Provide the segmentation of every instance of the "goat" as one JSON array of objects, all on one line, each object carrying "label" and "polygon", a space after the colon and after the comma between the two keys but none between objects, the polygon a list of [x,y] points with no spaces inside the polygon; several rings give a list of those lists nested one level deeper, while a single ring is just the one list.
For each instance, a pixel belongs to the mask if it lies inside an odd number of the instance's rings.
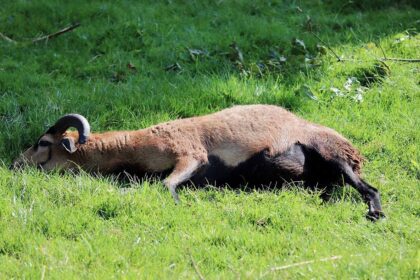
[{"label": "goat", "polygon": [[[343,181],[356,189],[368,205],[369,210],[367,216],[370,220],[376,220],[384,216],[381,206],[379,192],[360,177],[362,163],[363,159],[358,150],[351,145],[349,141],[332,129],[309,122],[280,107],[271,105],[247,105],[233,107],[208,115],[176,120],[135,131],[120,131],[91,134],[89,123],[83,116],[75,114],[66,115],[60,119],[11,165],[14,169],[26,163],[46,171],[58,168],[65,170],[79,168],[90,172],[113,173],[128,169],[136,174],[169,172],[163,183],[169,190],[177,204],[179,199],[176,189],[181,183],[190,182],[199,185],[206,183],[250,184],[258,185],[283,183],[287,181],[302,181],[309,186],[321,185],[331,187]],[[66,131],[70,127],[74,127],[78,131]]]}]

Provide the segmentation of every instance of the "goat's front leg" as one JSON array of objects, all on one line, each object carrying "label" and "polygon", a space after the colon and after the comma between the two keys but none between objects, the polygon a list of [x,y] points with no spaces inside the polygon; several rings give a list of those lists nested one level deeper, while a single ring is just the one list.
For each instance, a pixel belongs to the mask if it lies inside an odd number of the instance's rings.
[{"label": "goat's front leg", "polygon": [[189,157],[181,158],[176,162],[174,169],[168,177],[164,180],[164,184],[169,190],[177,205],[180,202],[179,197],[176,191],[177,186],[186,181],[190,179],[194,174],[204,163],[204,161]]}]

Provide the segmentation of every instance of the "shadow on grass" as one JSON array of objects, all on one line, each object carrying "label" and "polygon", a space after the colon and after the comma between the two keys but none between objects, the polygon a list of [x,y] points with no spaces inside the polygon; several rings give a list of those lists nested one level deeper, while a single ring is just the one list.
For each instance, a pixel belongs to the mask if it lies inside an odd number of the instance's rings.
[{"label": "shadow on grass", "polygon": [[[350,201],[353,203],[364,203],[362,198],[358,192],[347,185],[315,186],[308,185],[301,181],[294,182],[274,182],[267,184],[250,184],[245,182],[238,184],[219,183],[215,182],[211,184],[207,183],[197,185],[190,182],[183,183],[177,187],[177,192],[184,191],[192,192],[200,190],[206,191],[206,200],[211,201],[216,199],[215,194],[218,193],[229,192],[251,194],[255,192],[277,194],[284,191],[293,191],[307,194],[321,199],[323,203],[336,203],[342,201]],[[157,174],[148,174],[140,177],[127,172],[120,173],[116,175],[107,176],[99,175],[101,177],[110,179],[114,185],[124,191],[128,191],[145,182],[158,185],[171,173],[169,171]]]}]

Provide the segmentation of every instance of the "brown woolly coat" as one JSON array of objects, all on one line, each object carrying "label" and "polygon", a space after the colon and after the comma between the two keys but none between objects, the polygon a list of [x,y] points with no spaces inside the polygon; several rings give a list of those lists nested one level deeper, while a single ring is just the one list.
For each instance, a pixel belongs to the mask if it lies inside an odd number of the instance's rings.
[{"label": "brown woolly coat", "polygon": [[[313,147],[327,160],[339,158],[345,160],[358,175],[360,171],[362,158],[359,152],[342,136],[332,129],[309,122],[280,107],[269,105],[248,105],[232,107],[209,115],[172,121],[156,125],[142,130],[110,132],[98,134],[92,134],[86,144],[78,146],[78,151],[70,156],[70,160],[86,169],[102,172],[110,172],[128,164],[143,172],[159,172],[173,168],[179,158],[188,157],[206,163],[209,156],[217,156],[228,166],[234,167],[262,150],[268,150],[270,155],[274,155],[284,152],[293,145],[297,143]],[[77,138],[77,132],[67,132],[67,136]]]}]

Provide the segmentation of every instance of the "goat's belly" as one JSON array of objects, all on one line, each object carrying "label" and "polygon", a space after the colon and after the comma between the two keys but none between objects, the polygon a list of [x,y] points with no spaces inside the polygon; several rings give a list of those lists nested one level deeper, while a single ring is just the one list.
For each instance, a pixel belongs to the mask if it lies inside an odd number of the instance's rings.
[{"label": "goat's belly", "polygon": [[280,184],[286,181],[293,181],[302,180],[303,173],[304,159],[303,153],[296,147],[292,147],[283,153],[272,156],[265,150],[253,155],[246,160],[233,167],[228,165],[225,161],[214,155],[208,156],[209,163],[198,171],[191,180],[196,185],[210,184],[215,185],[222,185],[227,184],[233,187],[243,185],[275,185]]},{"label": "goat's belly", "polygon": [[247,149],[232,143],[226,143],[214,149],[210,152],[209,160],[213,160],[217,158],[218,161],[222,161],[222,162],[225,166],[230,168],[238,166],[241,163],[247,160],[251,155]]}]

